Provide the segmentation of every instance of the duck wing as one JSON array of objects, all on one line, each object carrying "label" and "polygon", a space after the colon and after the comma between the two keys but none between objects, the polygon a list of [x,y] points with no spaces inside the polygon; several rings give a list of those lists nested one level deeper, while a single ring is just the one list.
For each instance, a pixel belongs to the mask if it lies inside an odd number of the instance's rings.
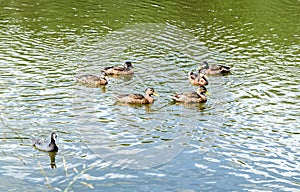
[{"label": "duck wing", "polygon": [[102,71],[104,71],[114,68],[113,66],[108,66],[110,67],[106,67],[101,70]]},{"label": "duck wing", "polygon": [[222,65],[212,65],[208,68],[212,71],[219,71],[221,70],[224,71],[222,70],[227,71],[228,70],[229,72],[230,68],[230,67]]},{"label": "duck wing", "polygon": [[131,94],[130,96],[131,98],[136,100],[140,100],[146,98],[141,94]]},{"label": "duck wing", "polygon": [[186,97],[193,98],[199,98],[200,97],[197,92],[185,92],[182,94]]},{"label": "duck wing", "polygon": [[128,94],[124,95],[125,94],[117,96],[117,100],[120,102],[127,103],[146,103],[147,101],[145,97],[143,95],[139,94]]},{"label": "duck wing", "polygon": [[228,66],[221,65],[223,69],[231,70],[230,69],[230,67]]},{"label": "duck wing", "polygon": [[86,83],[98,81],[102,80],[101,79],[100,77],[93,75],[84,75],[76,77],[76,80],[77,82]]},{"label": "duck wing", "polygon": [[141,94],[120,94],[122,95],[118,95],[117,98],[121,99],[122,98],[129,98],[137,100],[138,99],[144,99],[145,97]]},{"label": "duck wing", "polygon": [[180,94],[176,94],[168,96],[175,101],[181,101],[184,96]]},{"label": "duck wing", "polygon": [[175,95],[171,95],[170,98],[175,99],[181,98],[179,97],[182,95],[178,94],[173,94]]},{"label": "duck wing", "polygon": [[117,66],[113,68],[114,70],[121,71],[125,71],[125,67],[123,66]]},{"label": "duck wing", "polygon": [[214,71],[219,71],[221,69],[221,65],[210,65],[209,68],[209,70]]}]

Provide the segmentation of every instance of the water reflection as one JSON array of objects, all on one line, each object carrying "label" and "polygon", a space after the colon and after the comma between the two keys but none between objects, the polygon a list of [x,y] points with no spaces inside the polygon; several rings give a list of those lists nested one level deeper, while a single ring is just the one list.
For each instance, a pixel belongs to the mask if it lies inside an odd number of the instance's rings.
[{"label": "water reflection", "polygon": [[181,106],[185,107],[189,109],[193,109],[197,111],[201,111],[205,109],[206,107],[205,103],[190,103],[182,102],[170,101],[170,104],[175,104],[173,105]]},{"label": "water reflection", "polygon": [[134,75],[133,74],[123,75],[119,75],[115,74],[113,75],[109,75],[109,77],[119,79],[125,82],[132,80],[132,79]]},{"label": "water reflection", "polygon": [[124,103],[116,101],[114,104],[115,105],[126,107],[131,107],[138,110],[143,109],[147,112],[151,112],[151,106],[154,104],[136,104]]},{"label": "water reflection", "polygon": [[84,84],[78,83],[77,84],[78,86],[74,89],[85,89],[83,88],[79,88],[80,86],[83,87],[91,88],[95,88],[101,91],[101,93],[105,93],[106,91],[106,85],[97,86]]},{"label": "water reflection", "polygon": [[56,164],[55,159],[57,152],[51,152],[47,153],[49,154],[50,161],[50,165],[52,169],[53,169],[57,168]]}]

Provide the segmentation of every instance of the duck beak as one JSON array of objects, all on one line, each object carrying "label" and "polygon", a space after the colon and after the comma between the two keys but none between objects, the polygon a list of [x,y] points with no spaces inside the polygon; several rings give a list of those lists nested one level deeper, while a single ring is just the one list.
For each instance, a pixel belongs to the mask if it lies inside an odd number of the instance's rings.
[{"label": "duck beak", "polygon": [[208,96],[212,95],[207,91],[204,93],[207,94]]},{"label": "duck beak", "polygon": [[159,96],[160,95],[155,92],[153,92],[154,97],[155,96]]}]

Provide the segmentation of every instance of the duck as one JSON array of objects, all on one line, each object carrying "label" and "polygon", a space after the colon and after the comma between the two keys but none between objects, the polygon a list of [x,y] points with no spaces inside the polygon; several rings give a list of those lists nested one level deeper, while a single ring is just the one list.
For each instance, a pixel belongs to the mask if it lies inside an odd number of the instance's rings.
[{"label": "duck", "polygon": [[175,94],[171,96],[170,96],[175,102],[188,103],[205,103],[207,100],[206,95],[205,97],[204,93],[209,94],[205,86],[199,86],[199,87],[196,92],[186,92],[179,94]]},{"label": "duck", "polygon": [[147,88],[145,91],[145,96],[141,94],[126,94],[118,95],[117,97],[117,101],[122,103],[133,104],[150,104],[154,102],[154,99],[150,96],[154,95],[155,96],[159,96],[155,91],[153,88]]},{"label": "duck", "polygon": [[132,69],[133,67],[131,62],[127,61],[126,61],[124,65],[125,66],[112,66],[103,68],[102,71],[108,74],[109,75],[127,75],[134,74],[134,71]]},{"label": "duck", "polygon": [[228,74],[230,72],[230,68],[229,66],[219,65],[209,65],[207,61],[204,61],[201,65],[200,63],[199,69],[198,67],[199,72],[203,73],[207,75],[215,75]]},{"label": "duck", "polygon": [[35,140],[33,146],[37,149],[41,151],[50,152],[57,152],[58,150],[58,148],[56,144],[57,136],[58,135],[54,132],[52,133],[51,134],[51,138],[50,143],[44,142],[46,141],[39,140]]},{"label": "duck", "polygon": [[208,85],[208,81],[204,74],[202,73],[198,73],[200,74],[195,73],[192,71],[190,71],[188,75],[189,77],[189,82],[193,85],[200,86],[204,86]]},{"label": "duck", "polygon": [[103,72],[102,73],[100,76],[92,75],[86,74],[88,75],[83,75],[76,77],[76,81],[81,84],[82,84],[92,87],[98,87],[103,85],[107,85],[108,83],[108,81],[106,77],[107,77],[107,73]]}]

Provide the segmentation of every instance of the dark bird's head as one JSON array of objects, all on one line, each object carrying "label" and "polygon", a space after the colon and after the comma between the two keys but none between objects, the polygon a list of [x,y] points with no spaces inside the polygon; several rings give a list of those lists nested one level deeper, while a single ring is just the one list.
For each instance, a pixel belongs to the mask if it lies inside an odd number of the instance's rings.
[{"label": "dark bird's head", "polygon": [[129,69],[133,68],[132,63],[128,61],[126,61],[125,64],[126,68]]},{"label": "dark bird's head", "polygon": [[208,95],[210,95],[210,93],[208,92],[206,87],[204,86],[200,86],[197,90],[197,92],[199,95],[204,93]]},{"label": "dark bird's head", "polygon": [[56,143],[57,139],[57,135],[54,131],[51,135],[51,142]]}]

